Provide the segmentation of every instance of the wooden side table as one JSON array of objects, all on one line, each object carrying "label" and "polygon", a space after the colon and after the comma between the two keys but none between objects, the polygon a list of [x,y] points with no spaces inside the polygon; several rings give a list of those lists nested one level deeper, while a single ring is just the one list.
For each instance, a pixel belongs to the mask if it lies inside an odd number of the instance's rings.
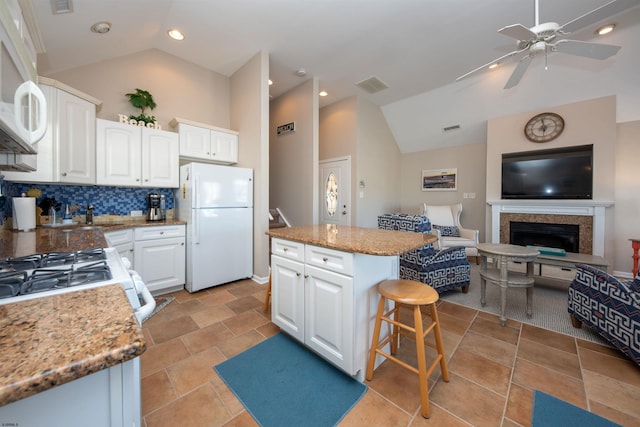
[{"label": "wooden side table", "polygon": [[[534,282],[533,273],[533,264],[539,252],[535,249],[515,245],[505,244],[479,243],[477,247],[481,260],[481,303],[483,307],[486,303],[486,282],[488,281],[499,286],[501,299],[500,304],[500,317],[501,325],[505,327],[507,318],[505,317],[506,305],[506,298],[507,288],[512,287],[526,287],[526,312],[528,316],[532,316],[532,298]],[[526,274],[511,271],[507,270],[509,261],[515,261],[526,262],[527,266],[527,270]],[[495,268],[488,268],[487,261],[488,256],[493,259],[493,264]]]},{"label": "wooden side table", "polygon": [[632,243],[633,254],[632,259],[633,257],[633,277],[637,276],[638,272],[638,262],[640,258],[639,254],[640,246],[640,239],[636,239],[632,238],[630,239],[629,239]]}]

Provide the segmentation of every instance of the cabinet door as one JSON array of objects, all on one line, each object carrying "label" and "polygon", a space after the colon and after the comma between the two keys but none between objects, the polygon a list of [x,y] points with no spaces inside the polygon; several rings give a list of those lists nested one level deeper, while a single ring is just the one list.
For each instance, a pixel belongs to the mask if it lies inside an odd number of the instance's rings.
[{"label": "cabinet door", "polygon": [[237,163],[238,159],[238,135],[230,133],[212,130],[211,133],[211,159],[223,163]]},{"label": "cabinet door", "polygon": [[355,314],[353,308],[353,278],[307,265],[305,269],[305,344],[336,365],[351,375],[355,374],[354,369],[354,320]]},{"label": "cabinet door", "polygon": [[61,90],[57,90],[58,137],[60,174],[59,181],[65,183],[90,184],[96,184],[96,172],[95,168],[96,154],[95,148],[96,134],[96,126],[95,105],[87,101]]},{"label": "cabinet door", "polygon": [[129,186],[139,186],[141,182],[141,144],[140,137],[141,129],[135,126],[113,121],[97,119],[97,163],[96,167],[97,173],[96,183],[100,185]]},{"label": "cabinet door", "polygon": [[177,133],[145,128],[142,128],[142,186],[147,187],[152,187],[175,188],[179,187],[179,145]]},{"label": "cabinet door", "polygon": [[272,321],[284,331],[298,340],[304,343],[304,265],[298,262],[276,256],[272,256],[271,270],[272,298]]},{"label": "cabinet door", "polygon": [[164,289],[182,285],[185,283],[185,241],[184,237],[141,241],[134,242],[134,263],[137,271],[142,278],[149,291],[159,293]]},{"label": "cabinet door", "polygon": [[210,159],[211,145],[211,130],[181,123],[179,126],[179,134],[180,156],[205,159]]}]

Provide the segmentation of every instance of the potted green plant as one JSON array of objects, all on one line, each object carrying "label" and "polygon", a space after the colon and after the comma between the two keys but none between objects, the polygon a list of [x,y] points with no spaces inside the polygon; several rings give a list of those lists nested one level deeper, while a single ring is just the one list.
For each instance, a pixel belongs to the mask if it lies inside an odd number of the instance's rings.
[{"label": "potted green plant", "polygon": [[138,121],[136,122],[153,123],[156,121],[155,116],[149,116],[145,114],[145,111],[148,107],[151,111],[156,107],[156,103],[154,102],[153,97],[148,91],[137,88],[134,93],[128,93],[125,95],[129,98],[129,102],[135,107],[141,109],[141,114],[137,116],[131,114],[128,118]]}]

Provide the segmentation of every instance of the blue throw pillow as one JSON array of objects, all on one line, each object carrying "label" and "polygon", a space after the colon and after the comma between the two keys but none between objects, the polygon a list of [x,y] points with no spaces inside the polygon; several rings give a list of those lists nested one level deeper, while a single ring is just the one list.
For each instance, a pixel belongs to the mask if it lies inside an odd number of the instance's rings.
[{"label": "blue throw pillow", "polygon": [[432,224],[432,228],[439,230],[440,232],[441,237],[460,237],[460,233],[458,227],[456,226],[443,226]]}]

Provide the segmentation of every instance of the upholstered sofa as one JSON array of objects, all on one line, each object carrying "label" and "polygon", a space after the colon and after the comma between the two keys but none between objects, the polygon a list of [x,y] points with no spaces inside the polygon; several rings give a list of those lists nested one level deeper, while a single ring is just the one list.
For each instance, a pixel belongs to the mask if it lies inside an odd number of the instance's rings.
[{"label": "upholstered sofa", "polygon": [[433,228],[437,230],[437,236],[439,239],[439,245],[441,249],[458,246],[463,246],[468,257],[476,257],[476,263],[478,260],[477,244],[479,243],[479,230],[466,228],[461,225],[460,218],[463,208],[461,202],[449,205],[432,205],[424,204],[424,213],[431,223]]},{"label": "upholstered sofa", "polygon": [[636,364],[640,364],[640,274],[633,280],[621,281],[605,272],[588,265],[578,264],[576,276],[568,288],[568,310],[574,327],[581,327],[582,323],[592,328],[613,345],[632,359]]},{"label": "upholstered sofa", "polygon": [[[428,284],[439,293],[460,287],[466,294],[470,281],[470,266],[463,246],[437,250],[430,244],[400,256],[400,278],[418,281]],[[427,217],[419,215],[412,215],[396,213],[394,214],[385,214],[378,217],[378,228],[392,230],[423,233],[430,233],[431,225]]]}]

